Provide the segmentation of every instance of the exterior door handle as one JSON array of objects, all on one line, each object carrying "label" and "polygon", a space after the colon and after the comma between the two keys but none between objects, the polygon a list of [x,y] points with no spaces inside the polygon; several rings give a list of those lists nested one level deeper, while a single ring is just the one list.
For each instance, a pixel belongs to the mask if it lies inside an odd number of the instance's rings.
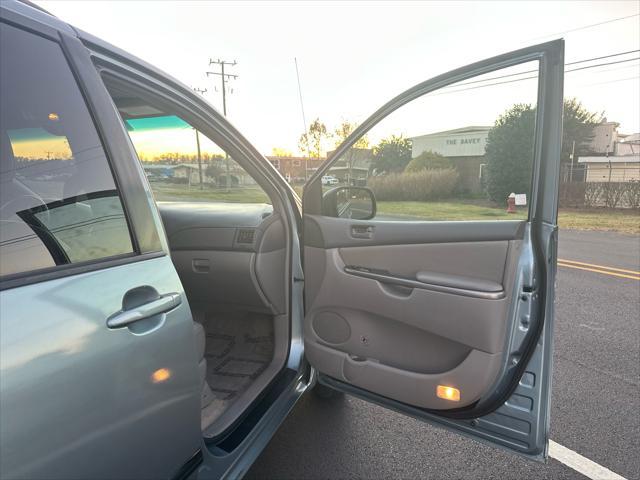
[{"label": "exterior door handle", "polygon": [[173,309],[181,304],[181,295],[178,293],[169,293],[149,302],[127,310],[122,310],[110,316],[107,320],[107,327],[112,329],[124,327],[141,320],[166,312]]}]

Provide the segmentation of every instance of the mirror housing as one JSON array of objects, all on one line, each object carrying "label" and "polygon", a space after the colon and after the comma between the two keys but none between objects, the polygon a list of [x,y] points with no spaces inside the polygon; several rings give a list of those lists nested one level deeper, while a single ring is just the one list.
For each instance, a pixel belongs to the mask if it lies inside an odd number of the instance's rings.
[{"label": "mirror housing", "polygon": [[375,197],[373,191],[369,188],[365,187],[345,186],[341,186],[330,189],[323,194],[322,207],[322,212],[324,216],[339,218],[348,218],[360,220],[367,220],[375,217],[377,208]]}]

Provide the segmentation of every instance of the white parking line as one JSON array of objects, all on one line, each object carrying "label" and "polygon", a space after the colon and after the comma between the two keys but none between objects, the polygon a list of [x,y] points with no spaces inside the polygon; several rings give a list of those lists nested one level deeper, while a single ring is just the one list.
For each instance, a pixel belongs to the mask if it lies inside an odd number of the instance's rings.
[{"label": "white parking line", "polygon": [[587,477],[593,480],[626,480],[625,478],[606,468],[571,450],[549,439],[549,456]]}]

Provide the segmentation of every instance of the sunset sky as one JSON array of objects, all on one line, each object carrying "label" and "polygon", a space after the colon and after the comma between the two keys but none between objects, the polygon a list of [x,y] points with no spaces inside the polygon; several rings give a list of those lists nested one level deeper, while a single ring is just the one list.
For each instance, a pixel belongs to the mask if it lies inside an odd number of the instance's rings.
[{"label": "sunset sky", "polygon": [[[149,61],[190,86],[209,89],[204,98],[221,109],[219,78],[206,78],[209,58],[235,59],[239,64],[230,70],[240,77],[230,85],[234,92],[228,96],[229,119],[264,153],[269,154],[274,146],[295,151],[303,128],[294,59],[298,59],[307,125],[318,116],[331,130],[343,120],[360,122],[390,98],[417,83],[445,71],[507,51],[561,37],[566,39],[566,62],[570,62],[639,49],[640,22],[638,2],[465,2],[459,3],[379,2],[323,3],[301,2],[259,3],[171,2],[37,1],[41,5],[59,17]],[[607,118],[619,122],[622,133],[640,132],[640,62],[633,61],[573,72],[566,75],[565,96],[578,98],[591,111],[605,111]],[[484,109],[484,117],[462,107],[460,101],[444,103],[421,120],[420,133],[465,126],[473,122],[492,123],[502,103],[503,90],[488,88],[465,97],[469,101],[496,106]],[[639,57],[637,52],[625,56],[582,64],[586,65]]]}]

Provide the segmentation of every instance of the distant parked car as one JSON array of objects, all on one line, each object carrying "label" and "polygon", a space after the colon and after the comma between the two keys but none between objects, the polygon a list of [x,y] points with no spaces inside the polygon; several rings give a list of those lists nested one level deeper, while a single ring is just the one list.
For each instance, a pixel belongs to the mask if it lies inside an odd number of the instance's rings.
[{"label": "distant parked car", "polygon": [[321,178],[322,185],[336,185],[340,182],[339,181],[336,177],[330,175],[326,175]]}]

